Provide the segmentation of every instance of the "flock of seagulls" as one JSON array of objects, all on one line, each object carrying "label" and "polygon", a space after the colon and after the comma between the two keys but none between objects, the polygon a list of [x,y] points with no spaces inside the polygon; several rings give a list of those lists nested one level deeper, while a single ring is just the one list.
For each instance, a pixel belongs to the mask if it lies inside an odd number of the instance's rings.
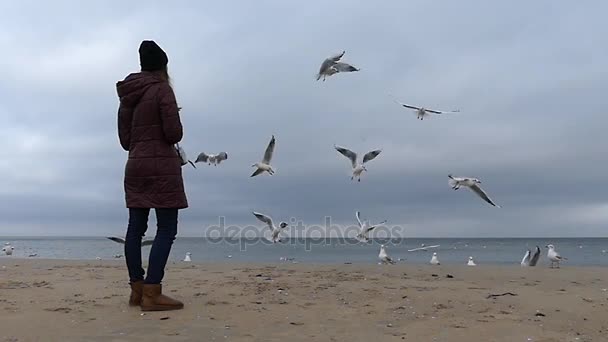
[{"label": "flock of seagulls", "polygon": [[[536,266],[540,257],[541,251],[539,246],[537,245],[533,254],[531,250],[527,250],[521,262],[521,267],[532,267]],[[559,268],[559,263],[568,258],[562,257],[559,253],[558,254],[553,244],[546,245],[548,249],[547,257],[551,263],[549,268]],[[395,264],[394,260],[389,256],[385,245],[381,245],[378,257],[381,264]],[[409,252],[420,251],[426,251],[430,248],[436,248],[440,245],[426,246],[423,243],[422,247],[408,250]],[[429,262],[432,265],[441,265],[440,261],[436,252],[434,252]],[[472,256],[468,257],[467,266],[477,266]]]}]

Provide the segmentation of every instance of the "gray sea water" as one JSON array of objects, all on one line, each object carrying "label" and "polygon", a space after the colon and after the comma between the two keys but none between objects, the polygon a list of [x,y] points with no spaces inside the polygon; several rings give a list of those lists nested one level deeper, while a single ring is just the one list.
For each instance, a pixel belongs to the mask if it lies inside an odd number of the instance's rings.
[{"label": "gray sea water", "polygon": [[[178,238],[173,247],[170,259],[176,261],[182,260],[187,252],[191,253],[193,262],[242,262],[265,263],[279,262],[283,257],[301,263],[353,263],[369,264],[378,262],[379,243],[386,244],[389,255],[395,259],[401,258],[403,263],[416,264],[428,263],[433,252],[437,252],[440,260],[444,264],[465,264],[469,256],[473,256],[479,265],[513,264],[518,265],[527,249],[539,245],[542,250],[539,266],[547,264],[545,244],[554,244],[559,253],[568,258],[564,265],[583,266],[608,266],[608,238],[510,238],[480,239],[439,239],[435,238],[421,239],[414,238],[379,241],[375,240],[368,243],[359,243],[353,240],[329,239],[290,239],[274,245],[263,239],[234,239]],[[0,243],[10,242],[15,249],[13,256],[0,256],[0,258],[26,258],[33,253],[38,255],[32,258],[68,259],[113,259],[116,254],[124,254],[122,245],[102,237],[0,237]],[[437,249],[408,253],[407,249],[418,248],[421,244],[441,246]],[[146,257],[150,247],[143,247],[143,253]]]}]

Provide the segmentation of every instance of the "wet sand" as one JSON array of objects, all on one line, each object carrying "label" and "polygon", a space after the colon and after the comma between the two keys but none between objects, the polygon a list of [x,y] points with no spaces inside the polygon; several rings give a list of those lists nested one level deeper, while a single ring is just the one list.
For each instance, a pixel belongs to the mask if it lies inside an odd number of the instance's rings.
[{"label": "wet sand", "polygon": [[182,311],[144,313],[127,305],[129,292],[124,261],[77,261],[0,258],[0,341],[288,341],[602,341],[608,341],[608,268],[566,267],[553,270],[544,266],[531,268],[486,266],[469,267],[463,266],[370,265],[248,264],[224,263],[203,264],[175,263],[169,264],[164,283],[164,292],[186,302]]}]

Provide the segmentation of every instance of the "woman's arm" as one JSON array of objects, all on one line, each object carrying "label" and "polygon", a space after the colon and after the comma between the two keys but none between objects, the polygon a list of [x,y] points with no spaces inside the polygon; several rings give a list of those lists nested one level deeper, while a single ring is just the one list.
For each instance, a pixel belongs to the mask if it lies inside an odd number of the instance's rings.
[{"label": "woman's arm", "polygon": [[134,108],[127,107],[121,104],[118,111],[118,132],[120,143],[122,147],[125,151],[129,151],[130,146],[131,130],[131,125],[133,114]]},{"label": "woman's arm", "polygon": [[159,101],[162,127],[166,141],[170,144],[175,144],[182,140],[183,134],[183,129],[180,118],[178,108],[173,90],[168,83],[162,85],[159,94]]}]

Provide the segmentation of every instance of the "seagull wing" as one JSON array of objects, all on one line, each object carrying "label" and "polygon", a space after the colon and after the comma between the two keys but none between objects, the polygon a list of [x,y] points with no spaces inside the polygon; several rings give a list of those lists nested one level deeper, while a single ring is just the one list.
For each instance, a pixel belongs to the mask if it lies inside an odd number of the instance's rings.
[{"label": "seagull wing", "polygon": [[346,148],[338,146],[334,146],[337,151],[343,155],[351,160],[352,167],[355,168],[356,168],[357,164],[357,154],[354,152]]},{"label": "seagull wing", "polygon": [[366,232],[367,233],[379,226],[384,224],[388,221],[385,220],[375,225],[367,227]]},{"label": "seagull wing", "polygon": [[255,217],[262,222],[266,223],[271,229],[271,230],[275,230],[273,228],[273,222],[271,218],[263,214],[256,212],[252,212]]},{"label": "seagull wing", "polygon": [[263,159],[263,163],[268,164],[269,164],[272,158],[275,146],[275,142],[276,143],[274,135],[273,135],[265,151]]},{"label": "seagull wing", "polygon": [[541,252],[540,247],[536,246],[536,250],[534,254],[529,263],[530,266],[536,266],[537,263],[540,257]]},{"label": "seagull wing", "polygon": [[376,158],[381,152],[381,150],[375,150],[365,154],[363,158],[363,162],[362,163],[364,164]]},{"label": "seagull wing", "polygon": [[263,172],[265,171],[263,170],[258,168],[250,177],[254,177],[262,173]]},{"label": "seagull wing", "polygon": [[529,266],[530,264],[530,259],[531,251],[529,250],[528,249],[524,256],[521,262],[521,265]]},{"label": "seagull wing", "polygon": [[442,114],[455,113],[459,113],[460,111],[461,110],[447,111],[442,111],[427,109],[424,110],[427,112],[437,114]]},{"label": "seagull wing", "polygon": [[477,184],[474,184],[470,186],[470,189],[487,202],[493,206],[500,208],[500,206],[494,203],[489,197]]},{"label": "seagull wing", "polygon": [[345,52],[345,50],[342,51],[342,52],[336,55],[330,57],[327,59],[333,62],[337,62],[344,56]]},{"label": "seagull wing", "polygon": [[332,65],[332,67],[338,72],[352,72],[359,71],[359,69],[347,63],[342,62],[338,62]]},{"label": "seagull wing", "polygon": [[153,245],[154,241],[153,239],[149,240],[146,240],[142,241],[142,246],[146,246]]},{"label": "seagull wing", "polygon": [[201,153],[200,153],[195,161],[195,163],[202,162],[208,162],[210,156],[203,152]]},{"label": "seagull wing", "polygon": [[358,223],[359,227],[362,228],[363,228],[363,225],[360,218],[360,212],[358,211],[356,211],[356,216]]},{"label": "seagull wing", "polygon": [[107,237],[108,239],[118,243],[125,244],[125,240],[123,238],[117,237]]},{"label": "seagull wing", "polygon": [[229,159],[228,158],[228,156],[226,152],[221,152],[216,156],[216,160],[219,165],[222,161]]}]

